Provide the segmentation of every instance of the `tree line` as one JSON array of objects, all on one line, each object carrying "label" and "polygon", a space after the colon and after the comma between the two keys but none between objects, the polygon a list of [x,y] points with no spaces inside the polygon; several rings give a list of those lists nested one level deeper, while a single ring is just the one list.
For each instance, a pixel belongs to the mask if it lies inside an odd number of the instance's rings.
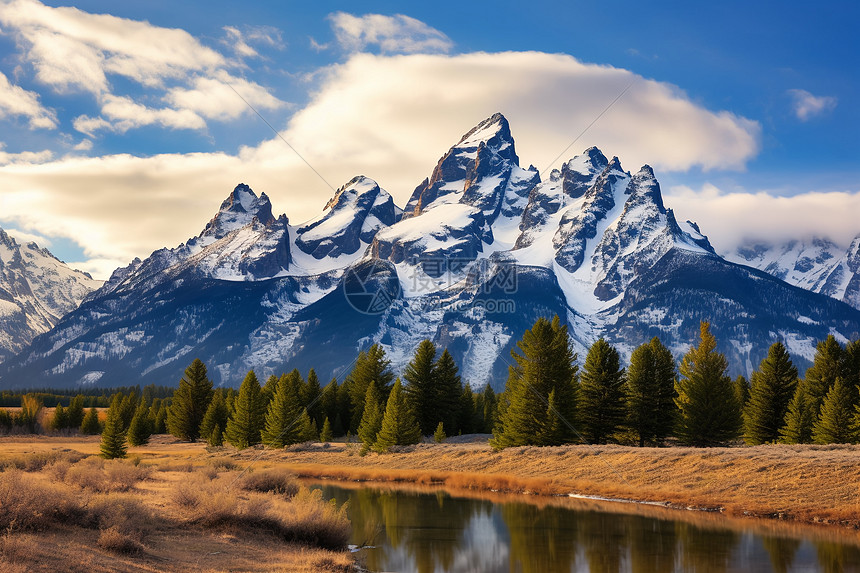
[{"label": "tree line", "polygon": [[[658,446],[670,440],[699,447],[731,444],[742,439],[748,444],[860,442],[860,340],[843,346],[832,336],[818,343],[813,365],[801,380],[783,343],[774,343],[747,383],[745,377],[729,378],[726,356],[716,351],[717,343],[707,322],[701,322],[699,340],[678,362],[657,337],[635,348],[625,369],[617,350],[602,338],[591,345],[580,370],[566,327],[558,319],[539,318],[515,346],[504,392],[497,395],[488,384],[478,393],[462,380],[452,355],[426,339],[419,344],[400,379],[396,377],[382,347],[378,343],[359,353],[352,370],[340,384],[335,378],[323,387],[313,368],[304,376],[297,370],[268,378],[262,386],[251,369],[239,388],[214,388],[202,361],[196,359],[187,367],[178,387],[169,394],[162,387],[126,388],[112,394],[103,424],[95,407],[85,408],[87,397],[78,393],[65,407],[60,401],[48,425],[53,431],[78,430],[85,434],[102,434],[106,456],[124,455],[126,444],[143,445],[152,434],[169,433],[184,441],[204,440],[214,447],[226,442],[240,449],[262,444],[275,449],[306,441],[328,441],[339,435],[362,442],[362,453],[412,444],[431,434],[439,442],[455,434],[492,433],[491,444],[498,449],[512,446],[610,442]],[[14,416],[0,409],[0,430],[18,427],[34,432],[41,403],[39,393],[21,395],[22,410]]]}]

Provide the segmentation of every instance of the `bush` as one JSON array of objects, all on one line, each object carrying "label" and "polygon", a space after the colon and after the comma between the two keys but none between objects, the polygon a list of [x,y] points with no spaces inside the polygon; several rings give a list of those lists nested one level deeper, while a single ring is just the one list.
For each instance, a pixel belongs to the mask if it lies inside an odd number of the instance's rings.
[{"label": "bush", "polygon": [[232,459],[225,457],[219,457],[211,459],[208,463],[217,470],[221,470],[230,471],[237,469],[239,467]]},{"label": "bush", "polygon": [[98,546],[108,551],[121,554],[130,555],[137,555],[142,553],[143,548],[141,544],[130,536],[122,533],[117,529],[112,527],[101,532],[97,542]]},{"label": "bush", "polygon": [[197,479],[185,480],[178,485],[173,496],[173,500],[189,521],[210,527],[228,524],[235,520],[238,513],[239,503],[235,497],[227,492],[223,485],[215,482],[206,482],[201,475]]},{"label": "bush", "polygon": [[59,523],[87,523],[89,519],[87,512],[74,493],[58,484],[41,482],[37,477],[17,470],[10,470],[0,474],[0,530],[4,530],[8,533],[14,530],[40,530]]},{"label": "bush", "polygon": [[65,475],[66,482],[94,492],[125,492],[133,488],[138,482],[148,478],[151,472],[151,467],[143,465],[134,466],[117,460],[111,461],[106,461],[97,457],[91,457],[68,469]]},{"label": "bush", "polygon": [[281,468],[275,468],[246,474],[241,480],[239,484],[241,488],[247,491],[254,491],[266,493],[272,493],[284,495],[290,497],[294,496],[299,490],[299,485],[294,475],[285,469]]}]

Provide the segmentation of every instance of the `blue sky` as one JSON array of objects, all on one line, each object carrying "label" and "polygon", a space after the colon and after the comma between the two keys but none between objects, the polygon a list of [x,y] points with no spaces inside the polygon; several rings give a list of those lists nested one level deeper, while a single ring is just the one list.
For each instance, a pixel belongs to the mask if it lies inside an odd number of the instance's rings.
[{"label": "blue sky", "polygon": [[[654,166],[668,202],[681,217],[697,220],[718,248],[726,251],[748,236],[774,240],[822,233],[845,245],[860,231],[860,122],[857,24],[860,8],[846,1],[820,6],[797,2],[740,3],[540,2],[326,3],[323,7],[291,2],[44,2],[18,0],[0,4],[0,225],[46,245],[61,258],[103,277],[118,265],[197,234],[235,184],[242,181],[271,196],[276,210],[298,223],[318,213],[335,188],[359,172],[377,179],[402,204],[448,146],[478,121],[500,110],[509,117],[521,161],[543,169],[626,85],[632,88],[561,159],[596,144],[632,171],[646,162]],[[322,183],[232,91],[240,92],[328,181]]]}]

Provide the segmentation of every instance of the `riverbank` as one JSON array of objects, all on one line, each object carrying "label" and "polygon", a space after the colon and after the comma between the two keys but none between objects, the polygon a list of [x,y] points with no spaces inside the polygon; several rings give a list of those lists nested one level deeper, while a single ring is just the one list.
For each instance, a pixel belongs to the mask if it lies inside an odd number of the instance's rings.
[{"label": "riverbank", "polygon": [[[251,449],[239,451],[229,447],[213,451],[201,443],[183,444],[168,436],[156,436],[150,445],[129,449],[129,454],[149,464],[201,467],[220,457],[227,457],[241,468],[261,469],[284,466],[300,477],[355,482],[414,484],[440,486],[455,490],[551,496],[583,495],[661,504],[672,508],[708,510],[738,517],[860,529],[860,446],[770,445],[766,446],[698,449],[681,447],[641,448],[614,445],[510,448],[497,453],[487,444],[485,436],[463,437],[441,444],[420,444],[394,453],[360,456],[358,444],[302,444],[285,450]],[[88,454],[98,453],[98,437],[0,437],[0,457],[56,450],[73,450]]]},{"label": "riverbank", "polygon": [[350,481],[412,483],[466,489],[544,495],[582,495],[660,504],[673,508],[718,511],[728,515],[840,526],[857,529],[860,525],[860,446],[773,445],[753,447],[717,448],[642,448],[619,446],[520,447],[495,452],[483,439],[464,443],[424,444],[403,449],[399,453],[359,455],[357,444],[305,445],[289,451],[247,451],[234,454],[238,459],[259,464],[283,464],[301,477]]}]

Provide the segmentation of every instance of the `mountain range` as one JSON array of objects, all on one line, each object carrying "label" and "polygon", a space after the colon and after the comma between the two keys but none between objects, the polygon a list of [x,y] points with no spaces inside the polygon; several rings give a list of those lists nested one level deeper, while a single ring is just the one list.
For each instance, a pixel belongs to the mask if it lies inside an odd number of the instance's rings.
[{"label": "mountain range", "polygon": [[[860,311],[845,302],[856,302],[854,279],[839,278],[842,290],[826,290],[827,279],[797,279],[803,272],[777,277],[776,261],[798,265],[766,248],[720,257],[695,222],[681,221],[664,205],[659,183],[648,164],[632,173],[594,147],[572,158],[542,180],[535,167],[521,167],[508,121],[498,113],[472,128],[442,156],[428,178],[417,186],[403,209],[372,179],[359,175],[337,190],[316,219],[293,226],[285,215],[274,217],[269,198],[240,183],[199,235],[174,248],[164,248],[121,269],[50,330],[0,367],[0,384],[14,387],[175,383],[188,362],[201,357],[216,383],[237,385],[251,367],[260,375],[314,367],[322,377],[345,376],[359,350],[377,342],[383,345],[396,372],[402,370],[420,340],[428,338],[452,351],[466,382],[503,388],[514,344],[537,317],[559,315],[568,325],[581,361],[592,342],[602,336],[628,357],[636,346],[657,335],[678,357],[695,342],[700,320],[709,320],[734,374],[749,374],[777,339],[784,342],[801,368],[811,361],[817,341],[832,333],[844,342],[860,334]],[[845,274],[857,268],[855,256],[834,254]],[[827,263],[811,251],[812,269]],[[836,284],[835,266],[827,274]]]}]

